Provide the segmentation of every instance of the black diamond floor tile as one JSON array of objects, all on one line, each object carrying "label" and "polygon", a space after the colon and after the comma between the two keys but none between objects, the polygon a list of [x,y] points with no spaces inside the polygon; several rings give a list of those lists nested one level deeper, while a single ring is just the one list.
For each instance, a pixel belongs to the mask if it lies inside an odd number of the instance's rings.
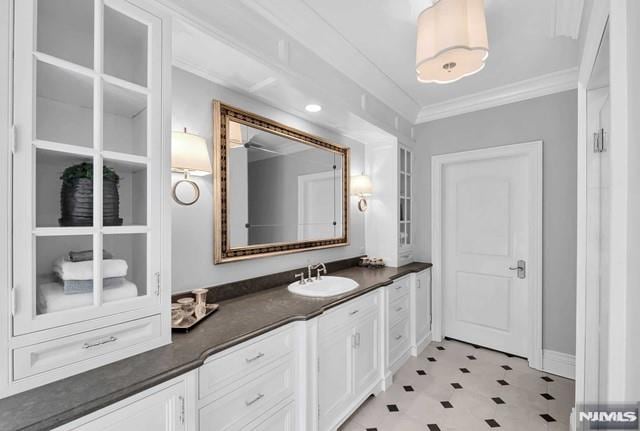
[{"label": "black diamond floor tile", "polygon": [[428,431],[441,431],[441,430],[437,424],[429,424],[427,425]]},{"label": "black diamond floor tile", "polygon": [[470,371],[466,368],[460,368],[459,370],[463,373],[470,373]]},{"label": "black diamond floor tile", "polygon": [[553,382],[555,381],[551,378],[547,376],[543,376],[542,378],[541,376],[541,379],[547,382]]},{"label": "black diamond floor tile", "polygon": [[436,348],[441,351],[446,350],[445,348],[441,346],[437,346]]},{"label": "black diamond floor tile", "polygon": [[366,431],[378,431],[378,429],[376,428],[366,428]]},{"label": "black diamond floor tile", "polygon": [[485,421],[491,429],[492,428],[496,428],[500,427],[499,423],[496,420],[492,419],[486,419]]},{"label": "black diamond floor tile", "polygon": [[540,394],[540,395],[547,400],[553,400],[555,399],[551,394],[547,393],[544,393]]},{"label": "black diamond floor tile", "polygon": [[502,365],[501,367],[505,370],[513,370],[511,369],[513,368],[508,365]]},{"label": "black diamond floor tile", "polygon": [[550,415],[545,413],[540,415],[546,422],[555,422],[556,420]]},{"label": "black diamond floor tile", "polygon": [[403,389],[407,392],[414,392],[414,388],[413,387],[409,385],[405,385],[404,387],[403,385]]},{"label": "black diamond floor tile", "polygon": [[505,404],[505,401],[503,400],[499,397],[493,397],[492,400],[497,404],[502,405],[500,404]]},{"label": "black diamond floor tile", "polygon": [[451,383],[451,386],[456,389],[462,389],[463,387],[460,383],[454,382],[456,383]]},{"label": "black diamond floor tile", "polygon": [[398,412],[399,410],[398,406],[394,404],[393,404],[386,405],[386,406],[389,412]]},{"label": "black diamond floor tile", "polygon": [[445,408],[453,408],[453,405],[448,401],[441,401],[441,405]]},{"label": "black diamond floor tile", "polygon": [[427,360],[430,362],[435,362],[437,361],[436,358],[432,357],[427,357]]},{"label": "black diamond floor tile", "polygon": [[466,357],[470,360],[474,360],[478,359],[476,357],[472,355],[469,355]]},{"label": "black diamond floor tile", "polygon": [[423,376],[427,374],[424,370],[420,369],[415,371],[417,372],[416,373],[419,375]]},{"label": "black diamond floor tile", "polygon": [[510,384],[507,381],[503,380],[497,380],[497,384],[498,383],[503,386],[506,386]]}]

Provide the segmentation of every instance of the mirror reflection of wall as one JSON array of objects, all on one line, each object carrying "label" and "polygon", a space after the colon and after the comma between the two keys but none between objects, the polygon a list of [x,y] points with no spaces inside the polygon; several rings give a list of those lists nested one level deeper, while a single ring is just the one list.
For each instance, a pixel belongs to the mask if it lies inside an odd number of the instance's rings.
[{"label": "mirror reflection of wall", "polygon": [[342,197],[343,165],[342,155],[329,150],[309,145],[287,137],[271,133],[246,125],[229,121],[228,172],[229,190],[228,199],[230,244],[232,248],[264,244],[335,238],[343,235],[342,214]]}]

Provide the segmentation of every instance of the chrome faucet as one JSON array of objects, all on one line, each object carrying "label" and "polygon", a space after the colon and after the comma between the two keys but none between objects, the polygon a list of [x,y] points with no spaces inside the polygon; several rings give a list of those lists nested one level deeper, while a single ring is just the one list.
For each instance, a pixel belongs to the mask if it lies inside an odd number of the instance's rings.
[{"label": "chrome faucet", "polygon": [[306,280],[304,276],[304,270],[303,272],[296,274],[295,275],[296,278],[300,278],[299,283],[300,285],[304,285],[306,284]]},{"label": "chrome faucet", "polygon": [[319,263],[315,265],[309,265],[308,267],[308,271],[309,279],[312,280],[312,270],[317,270],[316,275],[316,280],[318,281],[322,279],[321,274],[325,274],[328,272],[324,263]]}]

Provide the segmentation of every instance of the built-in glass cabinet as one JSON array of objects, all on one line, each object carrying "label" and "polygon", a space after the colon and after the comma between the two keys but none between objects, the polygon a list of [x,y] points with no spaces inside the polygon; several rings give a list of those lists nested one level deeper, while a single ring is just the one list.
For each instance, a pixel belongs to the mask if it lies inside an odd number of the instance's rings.
[{"label": "built-in glass cabinet", "polygon": [[147,313],[157,312],[160,304],[163,178],[162,59],[162,22],[160,18],[125,0],[20,0],[15,3],[16,22],[15,53],[15,110],[16,142],[14,154],[14,283],[13,336],[25,334],[135,310]]},{"label": "built-in glass cabinet", "polygon": [[399,245],[401,250],[406,250],[412,246],[412,179],[413,171],[412,173],[413,156],[412,151],[406,147],[401,146],[399,152],[399,213]]}]

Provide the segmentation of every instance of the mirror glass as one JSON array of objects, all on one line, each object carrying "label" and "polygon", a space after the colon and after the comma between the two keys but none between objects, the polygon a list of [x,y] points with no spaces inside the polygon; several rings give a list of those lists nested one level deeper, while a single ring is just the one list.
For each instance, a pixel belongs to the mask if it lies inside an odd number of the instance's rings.
[{"label": "mirror glass", "polygon": [[227,146],[227,175],[228,241],[231,249],[252,246],[338,238],[343,237],[343,177],[344,155],[330,150],[229,119],[227,126],[228,135]]}]

